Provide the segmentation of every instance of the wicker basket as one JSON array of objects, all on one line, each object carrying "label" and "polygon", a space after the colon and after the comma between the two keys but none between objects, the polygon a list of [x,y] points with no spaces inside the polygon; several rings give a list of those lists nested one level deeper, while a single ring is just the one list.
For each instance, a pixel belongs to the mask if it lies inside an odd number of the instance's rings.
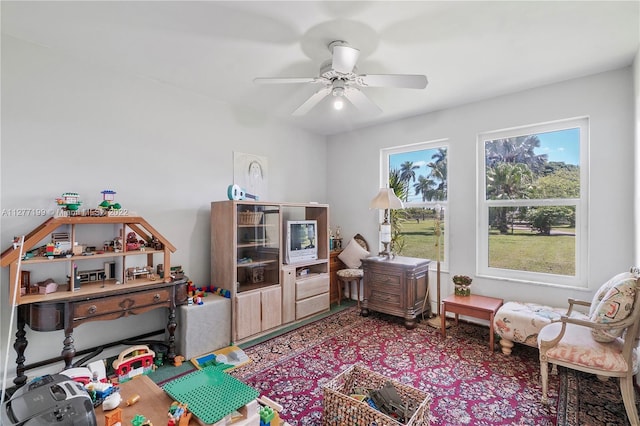
[{"label": "wicker basket", "polygon": [[379,389],[387,382],[391,382],[404,402],[413,400],[418,406],[414,414],[406,424],[407,426],[422,425],[430,425],[430,414],[429,410],[430,396],[424,392],[386,377],[378,373],[371,371],[357,364],[350,367],[323,386],[323,425],[333,425],[337,426],[352,425],[404,425],[398,421],[371,407],[366,403],[351,397],[355,388]]},{"label": "wicker basket", "polygon": [[255,225],[259,224],[263,216],[263,212],[254,212],[247,211],[238,213],[238,225]]}]

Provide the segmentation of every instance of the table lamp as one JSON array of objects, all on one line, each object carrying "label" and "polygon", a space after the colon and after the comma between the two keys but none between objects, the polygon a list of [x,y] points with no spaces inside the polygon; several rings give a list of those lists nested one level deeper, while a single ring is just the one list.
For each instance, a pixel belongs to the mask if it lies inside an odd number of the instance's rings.
[{"label": "table lamp", "polygon": [[375,198],[371,201],[370,208],[376,208],[374,209],[384,210],[384,219],[379,228],[380,236],[380,240],[384,247],[383,251],[378,254],[391,258],[391,254],[388,249],[388,247],[391,242],[391,225],[389,221],[389,209],[400,209],[404,208],[402,201],[397,197],[392,188],[381,188]]}]

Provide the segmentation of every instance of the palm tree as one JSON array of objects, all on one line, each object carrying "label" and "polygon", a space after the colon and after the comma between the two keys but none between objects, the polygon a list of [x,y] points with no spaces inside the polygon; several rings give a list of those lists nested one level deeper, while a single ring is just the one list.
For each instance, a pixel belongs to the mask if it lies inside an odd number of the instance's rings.
[{"label": "palm tree", "polygon": [[544,167],[548,160],[547,154],[535,154],[535,148],[540,148],[540,141],[537,135],[526,135],[512,138],[491,140],[485,144],[485,155],[487,168],[494,167],[497,163],[525,164],[533,173],[537,175],[543,172]]},{"label": "palm tree", "polygon": [[414,185],[415,195],[422,194],[422,202],[433,200],[435,196],[435,192],[436,182],[421,175],[418,180]]},{"label": "palm tree", "polygon": [[[498,200],[524,198],[527,198],[527,193],[533,181],[533,173],[525,164],[519,163],[514,164],[503,162],[497,163],[494,167],[487,169],[486,184],[486,194],[488,199]],[[494,218],[496,226],[502,235],[508,233],[508,213],[511,208],[505,207],[498,207],[496,217]]]},{"label": "palm tree", "polygon": [[433,178],[438,184],[435,190],[433,199],[440,200],[447,200],[447,150],[444,148],[438,148],[437,152],[430,157],[434,160],[426,165],[431,169],[428,177]]},{"label": "palm tree", "polygon": [[412,161],[406,161],[400,165],[400,181],[404,183],[407,189],[405,192],[405,196],[404,201],[408,201],[408,192],[409,182],[411,181],[415,182],[416,176],[415,170],[419,169],[419,165],[415,165]]},{"label": "palm tree", "polygon": [[[404,210],[390,210],[390,220],[392,228],[391,245],[391,251],[397,254],[401,254],[405,243],[402,233],[401,219],[406,219],[406,214]],[[402,200],[406,200],[408,197],[408,187],[405,182],[400,179],[401,175],[399,169],[391,169],[389,175],[389,188],[393,189],[396,196]]]}]

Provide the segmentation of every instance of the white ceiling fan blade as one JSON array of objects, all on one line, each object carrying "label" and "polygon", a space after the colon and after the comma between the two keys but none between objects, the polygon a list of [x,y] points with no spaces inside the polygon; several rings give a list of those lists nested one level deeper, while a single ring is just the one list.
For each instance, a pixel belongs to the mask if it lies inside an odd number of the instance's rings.
[{"label": "white ceiling fan blade", "polygon": [[428,83],[427,77],[424,75],[398,74],[370,74],[368,75],[364,74],[356,76],[356,83],[361,86],[368,87],[386,87],[403,88],[424,89]]},{"label": "white ceiling fan blade", "polygon": [[321,101],[325,97],[331,93],[332,87],[325,87],[317,91],[300,106],[291,114],[297,116],[304,115]]},{"label": "white ceiling fan blade", "polygon": [[366,96],[363,92],[356,88],[349,87],[344,90],[344,97],[348,99],[355,107],[362,111],[366,113],[373,114],[377,114],[382,112],[382,110]]},{"label": "white ceiling fan blade", "polygon": [[332,68],[336,71],[344,74],[351,73],[354,68],[360,53],[359,50],[348,46],[340,45],[335,45],[332,49]]},{"label": "white ceiling fan blade", "polygon": [[301,78],[293,77],[284,77],[280,78],[276,77],[274,78],[254,78],[254,83],[261,84],[279,84],[286,83],[284,84],[293,83],[312,83],[321,82],[319,78],[315,77],[299,77]]}]

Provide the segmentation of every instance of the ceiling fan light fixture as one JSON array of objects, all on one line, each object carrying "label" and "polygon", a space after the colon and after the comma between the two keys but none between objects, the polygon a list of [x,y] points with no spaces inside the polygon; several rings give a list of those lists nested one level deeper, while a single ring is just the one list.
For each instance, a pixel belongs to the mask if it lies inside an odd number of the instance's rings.
[{"label": "ceiling fan light fixture", "polygon": [[378,87],[424,89],[428,82],[425,75],[402,74],[360,74],[356,65],[360,51],[341,39],[330,42],[328,47],[332,57],[321,63],[319,76],[313,77],[255,78],[254,82],[263,84],[274,83],[307,83],[320,84],[324,86],[315,92],[295,110],[291,113],[296,117],[307,113],[329,95],[333,96],[332,103],[334,110],[342,110],[347,100],[356,109],[368,114],[378,114],[383,111],[369,99],[364,92],[358,88]]}]

